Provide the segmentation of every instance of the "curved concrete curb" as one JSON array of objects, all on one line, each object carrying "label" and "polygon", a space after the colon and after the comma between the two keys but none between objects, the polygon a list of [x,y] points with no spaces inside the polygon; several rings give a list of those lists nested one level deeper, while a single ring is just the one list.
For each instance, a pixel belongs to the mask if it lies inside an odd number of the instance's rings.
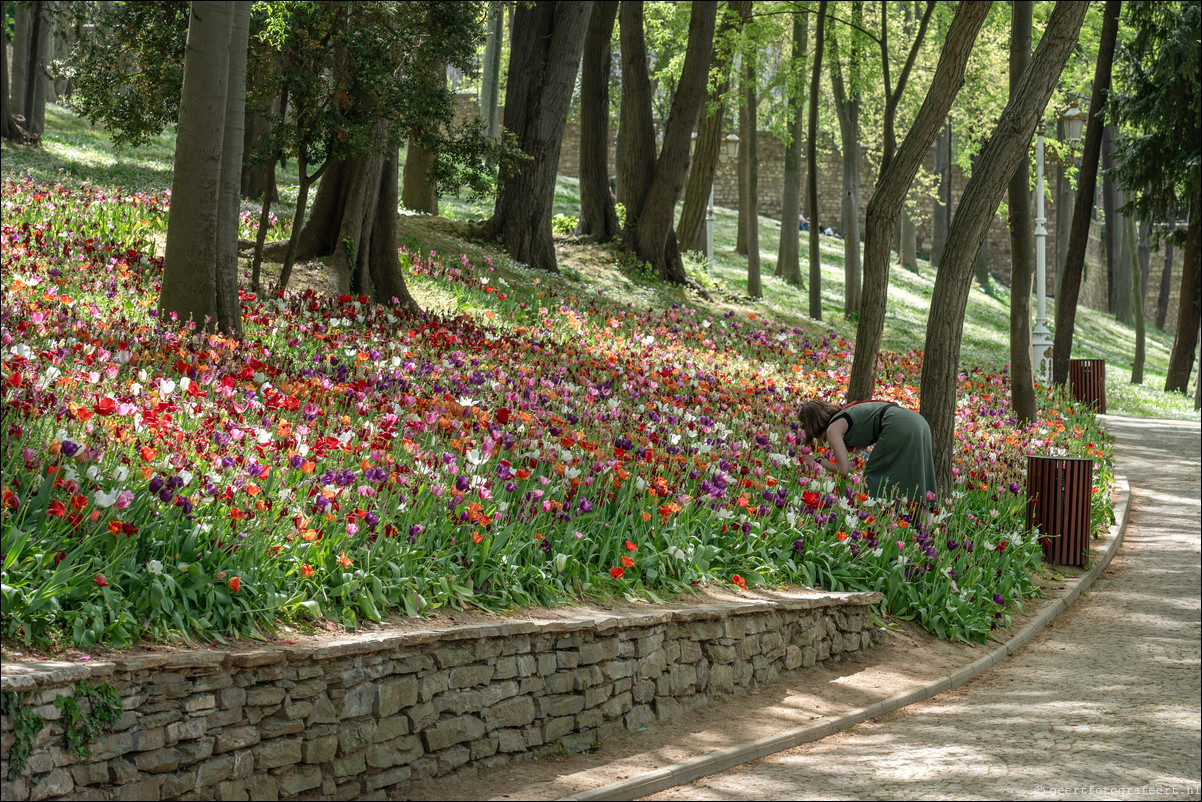
[{"label": "curved concrete curb", "polygon": [[1079,597],[1108,566],[1123,540],[1131,509],[1132,495],[1126,477],[1116,475],[1116,523],[1110,527],[1097,559],[1084,574],[1066,582],[1066,587],[1053,602],[1046,606],[1009,641],[996,647],[988,654],[949,675],[937,678],[926,684],[865,707],[855,709],[823,721],[795,728],[773,736],[711,754],[701,756],[562,799],[567,800],[630,800],[656,793],[782,751],[844,731],[866,720],[930,698],[941,692],[955,688],[980,675],[1017,651]]}]

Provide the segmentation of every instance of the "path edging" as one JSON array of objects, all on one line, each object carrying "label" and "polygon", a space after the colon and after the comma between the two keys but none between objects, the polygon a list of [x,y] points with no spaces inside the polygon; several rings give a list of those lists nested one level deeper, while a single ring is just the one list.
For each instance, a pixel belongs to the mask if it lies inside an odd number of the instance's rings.
[{"label": "path edging", "polygon": [[1115,474],[1115,506],[1117,522],[1110,527],[1097,559],[1083,575],[1066,581],[1064,590],[1006,643],[998,645],[989,653],[956,671],[891,697],[819,722],[796,727],[779,734],[707,755],[701,756],[574,795],[563,797],[563,801],[608,800],[629,800],[657,793],[745,763],[844,731],[866,720],[930,698],[940,693],[957,687],[982,674],[1013,654],[1071,605],[1106,569],[1123,541],[1131,510],[1132,494],[1126,476]]}]

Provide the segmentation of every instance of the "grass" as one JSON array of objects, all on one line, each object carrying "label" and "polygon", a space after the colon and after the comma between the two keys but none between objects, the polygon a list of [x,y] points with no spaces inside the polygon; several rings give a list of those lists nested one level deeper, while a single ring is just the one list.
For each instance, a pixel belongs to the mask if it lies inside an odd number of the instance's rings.
[{"label": "grass", "polygon": [[[720,301],[709,305],[691,292],[650,279],[627,266],[616,247],[578,245],[568,237],[557,237],[562,276],[556,277],[529,270],[507,259],[494,243],[478,242],[469,236],[468,225],[491,214],[491,204],[452,197],[441,199],[440,217],[403,214],[398,227],[402,243],[416,251],[466,254],[473,263],[491,259],[505,280],[521,285],[540,283],[601,292],[637,305],[663,309],[684,302],[706,311],[721,311],[734,306],[756,311],[812,334],[830,332],[854,341],[855,323],[843,316],[843,241],[821,237],[823,321],[809,319],[807,289],[773,277],[781,229],[779,221],[761,216],[759,233],[763,298],[748,300],[746,258],[735,253],[737,211],[715,209],[714,270],[712,279],[707,275],[702,254],[685,254],[690,275],[702,285],[719,290]],[[130,191],[157,191],[170,188],[174,138],[168,131],[147,146],[115,153],[105,132],[57,105],[47,107],[47,130],[41,150],[3,143],[4,171],[32,174],[36,182],[85,182],[116,185]],[[1135,347],[1135,331],[1102,311],[1082,307],[1077,311],[1073,358],[1106,360],[1107,407],[1110,414],[1198,421],[1191,395],[1163,392],[1173,334],[1147,326],[1144,383],[1136,386],[1129,382]],[[892,267],[882,349],[900,352],[923,348],[929,306],[936,270],[922,260],[916,272]],[[986,288],[973,286],[964,323],[961,359],[965,366],[1006,365],[1009,361],[1009,289],[995,283]],[[561,176],[557,183],[552,214],[579,215],[578,181]],[[459,307],[453,296],[420,279],[412,289],[420,304],[439,312]],[[281,219],[290,219],[296,204],[296,175],[284,169],[280,176],[280,201],[272,208]],[[801,243],[802,273],[808,276],[808,244],[803,233]]]}]

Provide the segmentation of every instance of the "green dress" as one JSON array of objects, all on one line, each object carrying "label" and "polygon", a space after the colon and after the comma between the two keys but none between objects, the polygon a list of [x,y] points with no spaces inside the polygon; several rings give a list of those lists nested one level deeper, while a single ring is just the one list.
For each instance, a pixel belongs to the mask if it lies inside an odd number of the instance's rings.
[{"label": "green dress", "polygon": [[865,468],[864,481],[873,497],[903,496],[920,503],[925,503],[927,491],[938,496],[934,467],[931,434],[928,424],[920,414],[887,402],[867,401],[846,406],[831,419],[831,423],[842,418],[847,421],[848,429],[843,438],[847,448],[873,447]]}]

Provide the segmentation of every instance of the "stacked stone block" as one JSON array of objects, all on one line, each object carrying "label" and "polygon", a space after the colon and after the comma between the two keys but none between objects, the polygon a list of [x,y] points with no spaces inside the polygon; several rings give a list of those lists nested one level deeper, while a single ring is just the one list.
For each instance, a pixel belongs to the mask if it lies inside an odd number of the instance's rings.
[{"label": "stacked stone block", "polygon": [[[2,689],[17,692],[48,721],[20,778],[2,783],[4,800],[79,799],[162,800],[383,799],[407,782],[472,771],[558,752],[583,751],[610,737],[776,680],[783,674],[869,647],[876,638],[868,610],[880,594],[838,594],[652,613],[622,618],[604,616],[545,622],[520,622],[391,635],[365,635],[318,648],[276,647],[237,652],[207,651],[144,655],[86,666],[66,663],[5,664]],[[82,762],[61,749],[55,695],[70,695],[78,681],[116,685],[125,712]],[[1,771],[7,776],[14,723],[4,718]]]}]

